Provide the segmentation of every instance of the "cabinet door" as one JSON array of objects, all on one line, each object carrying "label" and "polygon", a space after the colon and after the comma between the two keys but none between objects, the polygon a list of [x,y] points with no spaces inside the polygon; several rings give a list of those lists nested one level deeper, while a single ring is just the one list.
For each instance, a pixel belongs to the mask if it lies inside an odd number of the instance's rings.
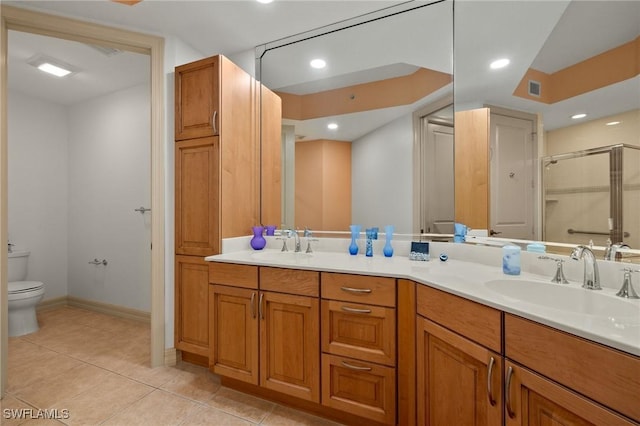
[{"label": "cabinet door", "polygon": [[257,311],[258,291],[219,285],[209,285],[209,303],[211,311],[210,322],[210,351],[209,360],[210,370],[217,374],[253,384],[258,385],[258,320]]},{"label": "cabinet door", "polygon": [[261,338],[260,353],[260,386],[314,402],[320,402],[319,319],[319,299],[309,297],[281,294],[263,291],[260,295],[260,334]]},{"label": "cabinet door", "polygon": [[207,138],[177,142],[175,150],[175,236],[176,254],[183,254],[205,256],[220,253],[219,244],[219,145],[217,137]]},{"label": "cabinet door", "polygon": [[202,257],[188,256],[176,256],[175,271],[175,332],[174,336],[176,349],[207,357],[209,353],[209,325],[207,296],[208,292],[208,265]]},{"label": "cabinet door", "polygon": [[494,425],[499,426],[502,422],[502,406],[501,379],[502,357],[424,318],[418,317],[417,332],[417,340],[418,424],[434,426],[447,425]]},{"label": "cabinet door", "polygon": [[219,111],[219,57],[215,56],[175,68],[175,140],[181,140],[218,135]]},{"label": "cabinet door", "polygon": [[505,383],[505,417],[507,426],[519,426],[523,425],[532,426],[560,425],[583,426],[630,426],[636,424],[624,418],[586,398],[554,383],[549,380],[511,362],[506,360]]}]

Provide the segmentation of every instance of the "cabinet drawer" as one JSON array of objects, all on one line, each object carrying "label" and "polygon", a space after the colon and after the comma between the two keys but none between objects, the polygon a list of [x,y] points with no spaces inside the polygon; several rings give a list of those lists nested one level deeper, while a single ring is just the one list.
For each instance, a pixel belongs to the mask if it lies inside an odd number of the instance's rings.
[{"label": "cabinet drawer", "polygon": [[258,289],[258,266],[211,262],[209,266],[209,283],[214,284],[220,284],[253,289]]},{"label": "cabinet drawer", "polygon": [[501,353],[502,315],[500,311],[460,297],[423,285],[417,285],[417,313],[482,345],[496,352]]},{"label": "cabinet drawer", "polygon": [[347,302],[322,300],[322,348],[323,352],[394,366],[396,362],[395,309],[370,305],[363,305]]},{"label": "cabinet drawer", "polygon": [[513,315],[505,314],[505,353],[508,358],[520,363],[537,372],[598,402],[635,420],[640,422],[640,405],[638,401],[640,393],[640,358],[589,341]]},{"label": "cabinet drawer", "polygon": [[396,286],[394,278],[343,274],[323,272],[321,275],[322,289],[322,297],[328,299],[338,300],[392,307],[396,307]]},{"label": "cabinet drawer", "polygon": [[308,296],[315,297],[319,297],[319,272],[290,269],[266,267],[260,267],[260,289],[270,291]]},{"label": "cabinet drawer", "polygon": [[353,359],[324,354],[322,354],[322,405],[341,410],[385,424],[395,424],[396,420],[395,391],[395,369]]}]

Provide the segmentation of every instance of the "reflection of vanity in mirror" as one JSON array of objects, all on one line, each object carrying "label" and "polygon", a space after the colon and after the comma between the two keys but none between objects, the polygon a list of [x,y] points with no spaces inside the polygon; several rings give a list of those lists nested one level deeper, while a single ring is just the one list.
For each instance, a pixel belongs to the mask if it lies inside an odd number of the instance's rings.
[{"label": "reflection of vanity in mirror", "polygon": [[[258,48],[260,80],[281,95],[286,105],[289,95],[308,115],[285,115],[283,154],[285,160],[283,224],[320,230],[345,230],[347,221],[371,226],[396,225],[396,232],[448,232],[452,217],[423,220],[430,208],[447,205],[453,191],[442,189],[445,178],[426,177],[421,188],[420,175],[432,170],[414,147],[414,134],[421,133],[413,114],[426,105],[427,114],[447,105],[437,103],[452,93],[452,84],[446,84],[398,107],[379,102],[369,110],[348,108],[364,98],[352,90],[362,84],[412,75],[418,68],[451,75],[453,53],[455,68],[456,153],[455,219],[476,228],[493,230],[497,237],[542,240],[603,246],[609,237],[615,244],[620,237],[633,248],[640,248],[640,202],[638,149],[640,145],[640,87],[637,64],[639,3],[620,1],[590,2],[575,1],[455,2],[455,46],[452,50],[452,2],[447,1],[333,32],[337,26],[320,31],[269,44]],[[349,188],[351,201],[334,201],[307,206],[307,210],[325,213],[332,206],[345,215],[341,223],[321,222],[299,215],[305,208],[296,204],[294,157],[290,149],[314,140],[322,141],[311,158],[330,151],[331,141],[347,141],[351,150],[350,180],[346,174],[336,182],[298,193],[298,198],[319,202]],[[580,151],[625,143],[622,180],[614,181],[610,160],[580,162]],[[328,54],[327,67],[312,76],[296,77],[296,71],[320,54]],[[332,172],[327,168],[306,164],[302,170],[318,183]],[[463,114],[473,111],[481,123],[467,122],[474,138],[465,137]],[[338,133],[350,127],[348,118],[361,125],[375,123],[358,134]],[[489,70],[490,61],[508,56],[510,64],[503,69]],[[327,135],[323,120],[333,118],[341,127]],[[314,104],[318,93],[342,95],[340,102],[326,95],[320,104]],[[426,189],[436,181],[437,197]],[[367,80],[342,80],[361,76],[367,70]],[[586,118],[570,119],[576,113],[587,113]],[[417,1],[402,4],[408,10]],[[389,29],[404,19],[399,29]],[[467,150],[466,142],[479,151]],[[436,160],[435,165],[451,164]],[[344,91],[330,89],[347,86]],[[417,93],[415,84],[409,92]]]}]

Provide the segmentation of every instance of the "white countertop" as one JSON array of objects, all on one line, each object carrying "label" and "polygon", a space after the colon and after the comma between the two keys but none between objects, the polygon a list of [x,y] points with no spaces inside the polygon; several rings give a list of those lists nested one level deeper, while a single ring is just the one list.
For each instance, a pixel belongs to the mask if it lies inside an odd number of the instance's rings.
[{"label": "white countertop", "polygon": [[[562,286],[577,295],[575,305],[571,299],[571,309],[562,309],[555,296],[551,294],[549,286],[561,286],[550,282],[551,272],[546,276],[523,271],[518,277],[503,274],[500,267],[484,263],[461,260],[450,255],[446,262],[438,261],[437,254],[428,262],[411,261],[405,256],[384,257],[380,255],[369,257],[362,255],[352,256],[345,252],[315,252],[310,255],[289,252],[285,253],[272,249],[266,249],[261,251],[243,250],[207,257],[207,261],[243,264],[390,277],[407,279],[460,296],[503,311],[508,312],[635,355],[640,357],[640,300],[627,300],[615,296],[617,289],[606,287],[596,292],[580,288],[582,283],[574,282]],[[541,289],[536,298],[540,300],[546,298],[539,293],[548,293],[549,301],[555,308],[522,300],[527,296],[514,294],[520,286],[514,286],[515,290],[510,290],[511,297],[484,284],[493,280],[524,280],[536,282],[529,284],[528,291],[539,283]],[[602,311],[595,315],[581,313],[579,304],[594,303],[593,298],[602,305]],[[437,248],[445,247],[454,252],[458,247],[442,245]],[[624,305],[624,310],[607,307]],[[523,255],[523,270],[527,261]],[[589,300],[583,300],[581,296],[589,296]],[[639,286],[636,282],[636,290],[640,291]]]}]

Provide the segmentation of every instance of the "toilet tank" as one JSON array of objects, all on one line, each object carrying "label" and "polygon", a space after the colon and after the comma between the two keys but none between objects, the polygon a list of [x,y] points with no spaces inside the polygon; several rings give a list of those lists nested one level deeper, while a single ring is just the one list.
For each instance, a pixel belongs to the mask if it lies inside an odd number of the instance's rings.
[{"label": "toilet tank", "polygon": [[20,281],[24,281],[26,279],[27,271],[27,262],[30,252],[28,251],[14,251],[8,254],[8,282]]}]

